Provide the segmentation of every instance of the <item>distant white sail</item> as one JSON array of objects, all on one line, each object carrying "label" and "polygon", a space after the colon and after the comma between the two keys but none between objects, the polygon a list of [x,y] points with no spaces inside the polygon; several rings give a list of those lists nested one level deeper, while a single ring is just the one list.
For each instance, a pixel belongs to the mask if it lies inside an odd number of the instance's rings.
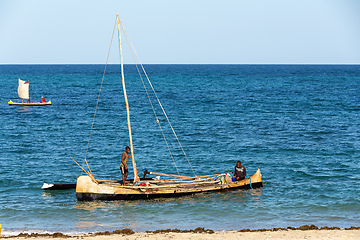
[{"label": "distant white sail", "polygon": [[24,81],[19,78],[18,94],[21,99],[29,99],[29,81]]}]

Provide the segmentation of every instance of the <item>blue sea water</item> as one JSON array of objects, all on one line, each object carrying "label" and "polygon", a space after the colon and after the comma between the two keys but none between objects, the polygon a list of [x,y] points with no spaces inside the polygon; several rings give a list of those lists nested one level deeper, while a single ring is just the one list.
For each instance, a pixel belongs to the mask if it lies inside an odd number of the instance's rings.
[{"label": "blue sea water", "polygon": [[[174,228],[187,229],[202,227],[217,230],[231,230],[299,226],[306,224],[343,227],[360,226],[360,65],[145,65],[148,74],[196,174],[201,175],[232,171],[237,160],[241,160],[250,176],[260,167],[265,187],[257,189],[195,195],[181,198],[140,201],[90,202],[77,202],[74,190],[54,191],[40,190],[43,183],[75,183],[78,176],[82,174],[81,169],[69,158],[72,157],[82,165],[86,150],[103,73],[105,65],[0,65],[0,222],[3,234],[40,231],[72,233],[77,232],[95,232],[128,228],[139,231]],[[97,179],[120,179],[120,156],[125,146],[129,144],[127,129],[125,107],[118,65],[108,65],[87,156],[91,169]],[[125,65],[125,77],[130,107],[135,154],[139,175],[146,169],[156,172],[177,173],[156,123],[145,93],[133,65]],[[30,81],[30,96],[32,101],[39,101],[42,95],[54,105],[45,107],[24,107],[8,106],[8,100],[19,101],[17,94],[17,78]],[[180,174],[191,175],[192,171],[173,138],[169,137],[169,144],[175,147],[173,154]],[[164,117],[159,114],[160,122],[165,124]],[[171,130],[164,127],[164,131],[167,135]]]}]

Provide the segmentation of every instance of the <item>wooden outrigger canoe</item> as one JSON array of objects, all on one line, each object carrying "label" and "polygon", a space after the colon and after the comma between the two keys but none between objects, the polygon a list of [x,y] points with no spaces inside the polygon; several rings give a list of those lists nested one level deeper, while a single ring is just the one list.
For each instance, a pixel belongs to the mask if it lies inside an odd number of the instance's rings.
[{"label": "wooden outrigger canoe", "polygon": [[259,168],[254,175],[239,181],[232,182],[231,177],[225,174],[220,174],[197,177],[192,177],[177,179],[155,180],[151,180],[133,185],[122,186],[122,181],[97,180],[87,175],[85,175],[78,177],[76,187],[76,196],[79,201],[110,200],[137,200],[142,199],[165,198],[177,197],[199,193],[222,191],[228,190],[258,188],[263,186],[260,170]]},{"label": "wooden outrigger canoe", "polygon": [[[127,121],[131,154],[134,178],[133,183],[129,184],[126,182],[124,186],[122,181],[110,180],[100,180],[95,178],[91,170],[85,155],[84,162],[88,168],[85,169],[73,159],[76,164],[88,175],[78,176],[76,187],[76,196],[79,201],[108,200],[133,200],[142,199],[163,198],[176,197],[201,193],[239,189],[246,189],[263,187],[260,168],[251,176],[242,180],[233,182],[230,174],[217,174],[202,176],[197,176],[192,168],[183,148],[180,143],[164,110],[142,65],[140,64],[144,75],[148,81],[165,116],[174,135],[177,140],[182,151],[190,166],[194,173],[194,177],[189,177],[180,175],[178,170],[178,175],[158,173],[151,173],[149,174],[170,177],[171,179],[160,180],[156,178],[153,180],[142,180],[138,177],[134,153],[130,121],[130,114],[125,85],[124,74],[120,24],[120,20],[117,13],[116,22],[117,20],[120,52],[121,77],[127,116]],[[162,130],[161,125],[143,81],[144,87],[150,101],[157,123]],[[172,158],[173,158],[168,143],[166,142],[167,146]],[[96,110],[93,118],[95,119]],[[162,132],[165,140],[165,134]],[[144,176],[148,173],[147,170]]]},{"label": "wooden outrigger canoe", "polygon": [[45,102],[12,102],[11,100],[7,103],[10,105],[25,106],[43,106],[52,105],[51,101]]},{"label": "wooden outrigger canoe", "polygon": [[[9,106],[10,105],[23,106],[47,106],[52,104],[51,101],[46,102],[45,98],[42,97],[42,101],[40,102],[30,102],[29,91],[29,81],[24,81],[19,78],[18,81],[18,96],[23,100],[20,102],[14,102],[11,100],[8,101]],[[26,101],[24,101],[24,99],[29,99]]]}]

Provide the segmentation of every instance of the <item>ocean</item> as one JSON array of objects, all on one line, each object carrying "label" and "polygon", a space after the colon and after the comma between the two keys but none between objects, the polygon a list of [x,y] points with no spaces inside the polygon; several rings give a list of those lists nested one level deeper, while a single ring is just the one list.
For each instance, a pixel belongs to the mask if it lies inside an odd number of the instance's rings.
[{"label": "ocean", "polygon": [[[168,229],[194,229],[198,227],[215,230],[255,229],[309,225],[345,227],[360,226],[360,65],[154,65],[144,65],[150,79],[191,164],[184,158],[173,137],[168,138],[179,173],[183,175],[202,175],[233,171],[237,160],[241,161],[250,176],[260,167],[263,179],[263,188],[203,194],[177,198],[131,201],[78,202],[74,190],[46,191],[41,189],[43,183],[75,183],[82,170],[72,161],[71,156],[82,165],[85,154],[94,175],[100,179],[122,179],[119,167],[121,154],[129,143],[119,65],[108,65],[91,136],[90,132],[105,65],[0,65],[0,221],[3,235],[12,235],[21,232],[48,232],[81,233],[107,231],[128,228],[137,231]],[[130,109],[135,155],[139,176],[146,168],[150,171],[178,174],[157,125],[142,84],[133,65],[125,65],[125,77]],[[40,101],[42,95],[53,103],[51,107],[26,107],[8,106],[8,100],[20,101],[17,96],[18,78],[30,81],[30,101]],[[171,133],[161,112],[157,112],[165,134]],[[132,167],[128,178],[132,178]]]}]

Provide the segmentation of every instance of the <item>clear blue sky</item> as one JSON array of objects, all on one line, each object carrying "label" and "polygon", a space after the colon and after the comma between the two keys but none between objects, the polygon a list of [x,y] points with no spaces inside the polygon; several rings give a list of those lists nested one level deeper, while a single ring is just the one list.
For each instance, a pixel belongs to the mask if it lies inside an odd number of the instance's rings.
[{"label": "clear blue sky", "polygon": [[[329,64],[338,63],[343,64],[360,63],[360,0],[354,0],[193,0],[101,0],[96,1],[86,0],[63,0],[59,1],[41,0],[0,0],[0,64],[20,64],[24,63],[39,64],[105,63],[117,11],[143,63],[205,63],[264,64],[283,63],[287,64],[306,63],[314,64],[321,63]],[[118,54],[111,55],[111,63],[118,63]]]}]

